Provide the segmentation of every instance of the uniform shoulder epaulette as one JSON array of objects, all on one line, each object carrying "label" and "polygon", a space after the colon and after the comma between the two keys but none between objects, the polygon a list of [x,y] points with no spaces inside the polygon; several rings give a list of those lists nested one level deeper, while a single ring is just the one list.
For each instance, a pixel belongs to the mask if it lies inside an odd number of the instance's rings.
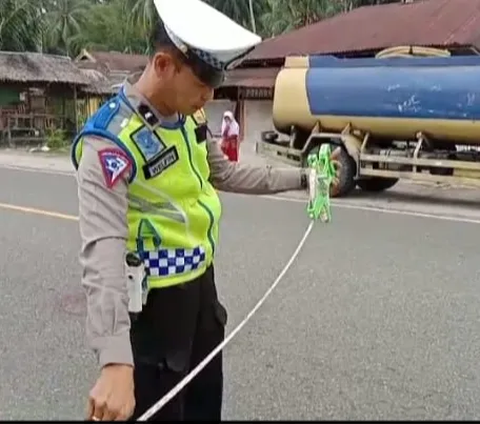
[{"label": "uniform shoulder epaulette", "polygon": [[101,106],[97,112],[93,115],[89,121],[92,130],[97,130],[109,132],[113,135],[118,135],[121,131],[123,127],[123,123],[125,120],[130,118],[133,113],[127,106],[125,106],[118,96],[116,96]]}]

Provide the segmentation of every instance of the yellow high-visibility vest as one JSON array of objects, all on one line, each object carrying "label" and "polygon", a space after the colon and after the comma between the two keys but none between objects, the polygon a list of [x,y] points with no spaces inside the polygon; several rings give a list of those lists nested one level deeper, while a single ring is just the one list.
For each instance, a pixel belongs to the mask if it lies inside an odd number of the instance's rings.
[{"label": "yellow high-visibility vest", "polygon": [[128,230],[127,248],[141,257],[146,265],[148,286],[152,288],[166,287],[187,282],[203,274],[214,258],[221,214],[221,204],[217,192],[209,181],[210,171],[207,155],[206,140],[199,140],[198,121],[190,117],[182,118],[181,122],[174,125],[156,126],[154,130],[127,104],[125,98],[119,95],[102,106],[95,115],[91,117],[75,139],[72,150],[72,161],[77,169],[81,159],[83,138],[88,135],[98,136],[112,140],[132,163],[132,168],[128,191],[128,210],[127,214]]}]

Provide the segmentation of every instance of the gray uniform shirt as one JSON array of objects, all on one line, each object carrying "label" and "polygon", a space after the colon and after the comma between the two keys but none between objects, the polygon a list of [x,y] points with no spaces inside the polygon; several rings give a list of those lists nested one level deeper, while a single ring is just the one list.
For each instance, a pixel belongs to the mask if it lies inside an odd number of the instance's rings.
[{"label": "gray uniform shirt", "polygon": [[[119,148],[111,141],[104,138],[86,136],[83,143],[82,155],[77,174],[78,187],[80,232],[82,242],[80,260],[83,269],[82,284],[87,294],[87,315],[86,330],[88,343],[95,353],[101,367],[112,363],[133,365],[133,358],[129,335],[130,321],[128,310],[127,282],[125,265],[126,245],[128,230],[126,217],[128,205],[127,193],[129,173],[125,173],[112,188],[107,187],[98,154],[100,150],[107,148]],[[207,140],[208,160],[211,172],[211,181],[215,188],[221,191],[250,194],[268,194],[291,190],[301,190],[301,171],[297,169],[283,169],[266,166],[254,166],[243,163],[232,163],[225,158],[218,143],[212,140]],[[128,82],[125,86],[125,93],[133,105],[142,97]]]}]

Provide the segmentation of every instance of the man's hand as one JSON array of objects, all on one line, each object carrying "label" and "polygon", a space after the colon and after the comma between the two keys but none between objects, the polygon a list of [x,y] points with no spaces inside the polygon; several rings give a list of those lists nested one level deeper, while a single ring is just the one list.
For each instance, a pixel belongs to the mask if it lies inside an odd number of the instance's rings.
[{"label": "man's hand", "polygon": [[113,364],[105,366],[102,370],[99,378],[90,393],[89,397],[87,419],[89,421],[127,421],[133,414],[135,405],[134,388],[133,367],[127,365]]},{"label": "man's hand", "polygon": [[341,153],[341,147],[337,147],[332,153],[330,157],[336,172],[336,178],[334,178],[330,187],[330,195],[333,196],[337,195],[339,191],[340,174],[342,166],[341,162],[339,161]]}]

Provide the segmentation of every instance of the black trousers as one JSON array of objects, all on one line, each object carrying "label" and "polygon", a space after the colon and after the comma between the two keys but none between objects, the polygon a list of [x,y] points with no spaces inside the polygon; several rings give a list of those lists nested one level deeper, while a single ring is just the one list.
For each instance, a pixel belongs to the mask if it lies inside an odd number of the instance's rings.
[{"label": "black trousers", "polygon": [[[135,365],[134,378],[135,386],[136,408],[131,420],[136,420],[171,389],[224,339],[227,316],[226,309],[219,303],[214,278],[213,265],[200,277],[186,284],[163,289],[153,289],[149,294],[147,303],[138,318],[132,322],[131,337]],[[222,353],[220,352],[179,394],[168,403],[150,420],[161,421],[221,421],[223,382]]]}]

